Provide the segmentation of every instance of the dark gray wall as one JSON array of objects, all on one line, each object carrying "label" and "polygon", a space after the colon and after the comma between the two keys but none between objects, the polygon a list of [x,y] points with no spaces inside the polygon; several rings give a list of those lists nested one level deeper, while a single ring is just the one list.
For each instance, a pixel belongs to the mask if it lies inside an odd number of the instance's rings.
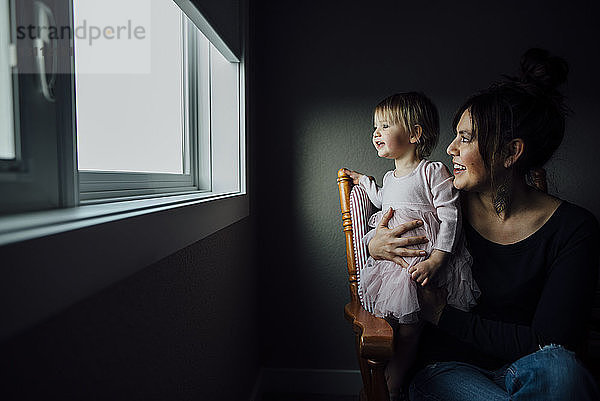
[{"label": "dark gray wall", "polygon": [[592,1],[506,1],[502,2],[462,1],[378,1],[367,3],[326,1],[316,3],[267,1],[256,1],[253,8],[256,51],[256,124],[258,220],[264,222],[260,228],[261,305],[263,312],[262,356],[264,365],[270,367],[323,368],[356,368],[351,331],[343,316],[342,309],[348,298],[346,282],[344,241],[341,230],[336,180],[336,170],[345,166],[380,177],[394,165],[391,161],[378,160],[370,142],[373,106],[382,98],[398,91],[419,90],[428,94],[439,107],[442,127],[441,142],[431,158],[450,162],[444,151],[451,138],[450,117],[468,95],[506,74],[516,72],[520,55],[529,47],[540,46],[565,57],[572,67],[566,92],[575,115],[570,119],[563,146],[548,166],[551,192],[588,208],[600,217],[597,169],[593,167],[600,144],[597,131],[597,118],[600,62],[596,41],[600,34],[597,22],[598,6]]},{"label": "dark gray wall", "polygon": [[78,304],[46,322],[0,345],[0,400],[228,400],[248,399],[258,374],[257,279],[252,265],[253,253],[251,244],[240,239],[252,237],[252,225],[247,218],[150,266],[129,278]]}]

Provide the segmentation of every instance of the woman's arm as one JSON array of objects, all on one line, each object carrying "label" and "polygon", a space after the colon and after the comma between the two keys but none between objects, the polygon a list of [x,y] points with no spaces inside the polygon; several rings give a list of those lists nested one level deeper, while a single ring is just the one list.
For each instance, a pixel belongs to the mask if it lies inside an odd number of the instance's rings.
[{"label": "woman's arm", "polygon": [[574,230],[549,267],[545,283],[530,326],[487,319],[475,313],[462,311],[445,305],[445,300],[433,293],[421,291],[422,317],[449,334],[480,349],[484,353],[508,360],[513,360],[537,350],[539,346],[554,343],[573,349],[581,342],[589,316],[598,277],[598,257],[597,248],[600,243],[600,236],[597,223],[593,217],[582,223]]}]

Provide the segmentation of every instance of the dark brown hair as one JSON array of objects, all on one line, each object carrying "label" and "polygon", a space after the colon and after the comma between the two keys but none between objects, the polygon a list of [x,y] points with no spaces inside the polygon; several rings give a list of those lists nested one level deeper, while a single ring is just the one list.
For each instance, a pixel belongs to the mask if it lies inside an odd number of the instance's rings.
[{"label": "dark brown hair", "polygon": [[520,173],[527,174],[530,170],[541,167],[548,161],[563,140],[567,110],[562,94],[557,90],[558,86],[566,81],[568,66],[564,59],[552,56],[544,49],[529,49],[521,58],[521,77],[510,77],[471,97],[459,109],[454,116],[453,127],[455,131],[463,111],[468,109],[471,115],[473,130],[478,139],[479,149],[485,164],[494,178],[494,163],[504,156],[503,151],[508,143],[515,138],[521,138],[524,143],[524,152],[514,167]]}]

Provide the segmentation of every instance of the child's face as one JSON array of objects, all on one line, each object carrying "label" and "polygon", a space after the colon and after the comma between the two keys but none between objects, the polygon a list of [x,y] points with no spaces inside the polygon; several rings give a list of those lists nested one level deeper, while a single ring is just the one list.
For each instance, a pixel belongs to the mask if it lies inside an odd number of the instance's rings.
[{"label": "child's face", "polygon": [[397,159],[407,154],[407,152],[414,152],[414,146],[411,146],[410,135],[403,127],[387,120],[376,117],[375,120],[375,129],[372,138],[372,142],[378,152],[378,156],[391,159]]}]

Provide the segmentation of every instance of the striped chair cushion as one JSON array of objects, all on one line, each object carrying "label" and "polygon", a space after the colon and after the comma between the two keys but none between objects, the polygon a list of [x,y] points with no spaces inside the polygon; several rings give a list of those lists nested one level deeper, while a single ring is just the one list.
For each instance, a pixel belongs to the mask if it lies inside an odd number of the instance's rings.
[{"label": "striped chair cushion", "polygon": [[350,195],[350,209],[352,221],[354,253],[358,279],[358,291],[362,304],[362,294],[360,276],[360,271],[365,265],[368,257],[367,248],[361,240],[368,230],[367,222],[372,213],[372,209],[373,207],[367,195],[366,191],[362,187],[355,185],[352,189]]}]

